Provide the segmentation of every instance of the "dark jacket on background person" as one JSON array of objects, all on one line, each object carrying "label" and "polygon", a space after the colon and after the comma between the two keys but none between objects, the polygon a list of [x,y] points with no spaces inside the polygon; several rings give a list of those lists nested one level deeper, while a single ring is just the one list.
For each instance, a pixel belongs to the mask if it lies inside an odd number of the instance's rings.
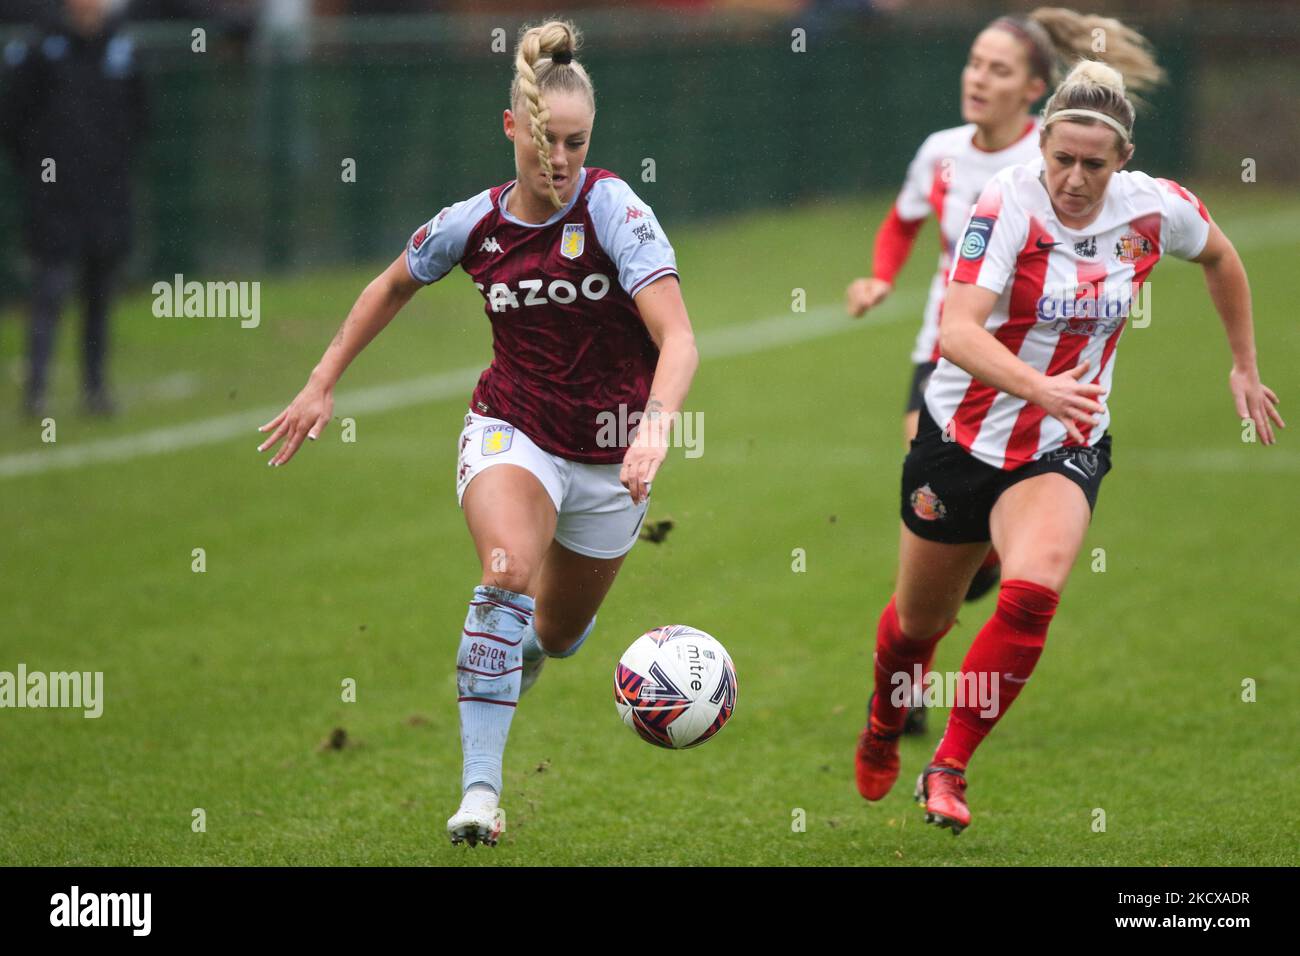
[{"label": "dark jacket on background person", "polygon": [[[30,39],[13,41],[2,49],[3,76],[0,80],[0,145],[9,156],[26,200],[26,237],[29,250],[40,259],[74,258],[86,253],[125,253],[132,239],[130,168],[147,126],[147,106],[133,41],[120,31],[120,21],[109,19],[96,36],[84,37],[61,23],[53,23]],[[55,182],[45,182],[45,159],[55,160]]]}]

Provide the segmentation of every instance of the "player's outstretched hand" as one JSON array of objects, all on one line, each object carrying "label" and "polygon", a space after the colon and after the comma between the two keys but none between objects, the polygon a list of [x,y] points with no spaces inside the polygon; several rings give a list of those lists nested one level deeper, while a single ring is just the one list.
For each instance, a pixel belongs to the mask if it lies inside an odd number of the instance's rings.
[{"label": "player's outstretched hand", "polygon": [[1039,393],[1031,399],[1064,425],[1071,440],[1078,444],[1084,444],[1084,439],[1078,425],[1095,425],[1097,420],[1093,416],[1103,414],[1105,410],[1099,400],[1104,393],[1104,388],[1099,384],[1085,383],[1080,381],[1090,368],[1090,360],[1085,360],[1074,368],[1061,374],[1043,377]]},{"label": "player's outstretched hand", "polygon": [[274,431],[258,448],[259,453],[273,447],[283,439],[284,443],[268,462],[269,466],[278,466],[287,462],[291,459],[305,438],[317,439],[331,418],[333,405],[332,391],[310,380],[286,409],[273,419],[259,428],[259,432]]},{"label": "player's outstretched hand", "polygon": [[1258,435],[1263,444],[1270,445],[1276,442],[1272,424],[1285,429],[1285,423],[1276,409],[1279,400],[1275,393],[1261,382],[1257,369],[1239,369],[1234,367],[1230,373],[1229,384],[1234,400],[1238,416],[1244,420],[1248,418],[1253,421]]},{"label": "player's outstretched hand", "polygon": [[659,420],[643,419],[632,444],[627,450],[620,473],[620,481],[629,492],[634,504],[640,505],[648,496],[651,483],[667,455],[667,425]]},{"label": "player's outstretched hand", "polygon": [[882,302],[892,290],[892,284],[881,279],[872,277],[855,279],[846,289],[846,310],[851,317],[859,317]]}]

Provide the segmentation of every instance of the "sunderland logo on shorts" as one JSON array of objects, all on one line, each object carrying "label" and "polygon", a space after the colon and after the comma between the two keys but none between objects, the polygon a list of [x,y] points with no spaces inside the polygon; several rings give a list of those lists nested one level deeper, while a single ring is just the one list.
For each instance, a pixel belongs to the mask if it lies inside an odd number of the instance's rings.
[{"label": "sunderland logo on shorts", "polygon": [[946,508],[927,483],[912,492],[909,500],[914,512],[920,519],[928,521],[942,520],[946,515]]},{"label": "sunderland logo on shorts", "polygon": [[514,427],[509,424],[490,426],[484,430],[482,445],[482,454],[486,456],[494,455],[504,452],[510,448],[512,442]]},{"label": "sunderland logo on shorts", "polygon": [[960,257],[969,260],[979,260],[986,251],[988,240],[996,220],[992,217],[982,216],[973,216],[960,245]]},{"label": "sunderland logo on shorts", "polygon": [[583,253],[585,246],[585,224],[565,224],[563,231],[560,251],[563,256],[570,259],[577,259]]}]

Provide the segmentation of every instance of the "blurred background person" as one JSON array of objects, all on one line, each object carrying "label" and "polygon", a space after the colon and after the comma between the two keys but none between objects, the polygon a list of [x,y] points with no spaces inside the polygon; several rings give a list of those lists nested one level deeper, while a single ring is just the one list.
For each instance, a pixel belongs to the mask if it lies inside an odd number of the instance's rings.
[{"label": "blurred background person", "polygon": [[131,40],[120,32],[121,18],[106,0],[66,0],[61,9],[30,41],[16,40],[4,47],[3,96],[0,100],[0,143],[12,159],[25,204],[24,241],[32,260],[28,365],[22,402],[27,415],[43,417],[58,319],[68,294],[77,287],[83,310],[82,369],[82,407],[91,414],[110,415],[116,409],[105,378],[114,272],[129,251],[132,237],[131,167],[147,123],[146,94]]}]

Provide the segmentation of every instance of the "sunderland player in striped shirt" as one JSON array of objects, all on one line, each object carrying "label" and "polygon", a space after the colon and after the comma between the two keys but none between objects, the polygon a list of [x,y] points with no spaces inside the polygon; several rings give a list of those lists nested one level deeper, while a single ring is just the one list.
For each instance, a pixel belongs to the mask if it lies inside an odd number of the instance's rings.
[{"label": "sunderland player in striped shirt", "polygon": [[[459,264],[479,288],[492,326],[494,358],[474,389],[460,437],[456,490],[483,569],[460,634],[457,667],[463,765],[461,808],[447,821],[451,841],[495,845],[505,824],[499,809],[505,743],[520,694],[532,684],[547,657],[571,657],[592,632],[597,611],[638,535],[655,475],[665,459],[669,427],[679,414],[699,361],[681,292],[673,250],[650,208],[612,172],[584,166],[594,122],[594,92],[589,76],[574,58],[579,36],[571,23],[554,20],[522,33],[503,131],[513,146],[518,178],[445,208],[413,234],[404,252],[363,292],[301,394],[262,430],[275,429],[261,449],[286,441],[269,463],[287,463],[305,438],[317,438],[331,416],[333,387],[347,365],[421,287],[439,280]],[[632,440],[621,441],[610,421],[635,421],[644,414]]]},{"label": "sunderland player in striped shirt", "polygon": [[1259,380],[1246,273],[1234,248],[1193,193],[1173,182],[1122,170],[1132,155],[1134,110],[1119,71],[1088,60],[1077,64],[1044,107],[1041,159],[1001,171],[981,193],[956,252],[940,335],[942,356],[926,390],[916,438],[903,465],[899,580],[879,622],[875,655],[875,689],[856,755],[857,786],[867,800],[880,800],[899,776],[898,741],[906,710],[891,699],[895,674],[912,674],[952,625],[969,581],[992,543],[1002,556],[1004,571],[995,613],[978,633],[962,664],[962,684],[997,688],[993,705],[967,698],[954,701],[943,738],[916,786],[928,820],[958,832],[969,824],[965,771],[972,755],[1029,680],[1088,525],[1101,481],[1110,468],[1109,413],[1103,401],[1111,390],[1117,347],[1133,298],[1163,255],[1201,264],[1212,301],[1225,327],[1233,361],[1228,382],[1238,416],[1252,419],[1264,444],[1273,444],[1277,396]]},{"label": "sunderland player in striped shirt", "polygon": [[[1092,54],[1098,29],[1109,38],[1103,59],[1124,73],[1130,88],[1140,91],[1155,85],[1163,76],[1139,33],[1113,19],[1044,6],[1023,17],[1003,16],[994,20],[976,37],[961,75],[961,126],[935,132],[925,140],[909,166],[901,191],[876,234],[871,276],[854,280],[846,290],[846,308],[855,318],[881,303],[892,291],[894,279],[909,257],[916,235],[932,213],[938,225],[940,253],[912,354],[913,371],[904,414],[905,442],[915,438],[924,389],[939,360],[939,329],[955,245],[984,186],[1001,169],[1029,161],[1039,156],[1039,121],[1029,111],[1061,77],[1062,68]],[[996,585],[1000,573],[997,549],[990,549],[968,588],[965,600],[976,601]],[[919,734],[925,731],[925,711],[918,696],[904,724],[904,734]]]}]

